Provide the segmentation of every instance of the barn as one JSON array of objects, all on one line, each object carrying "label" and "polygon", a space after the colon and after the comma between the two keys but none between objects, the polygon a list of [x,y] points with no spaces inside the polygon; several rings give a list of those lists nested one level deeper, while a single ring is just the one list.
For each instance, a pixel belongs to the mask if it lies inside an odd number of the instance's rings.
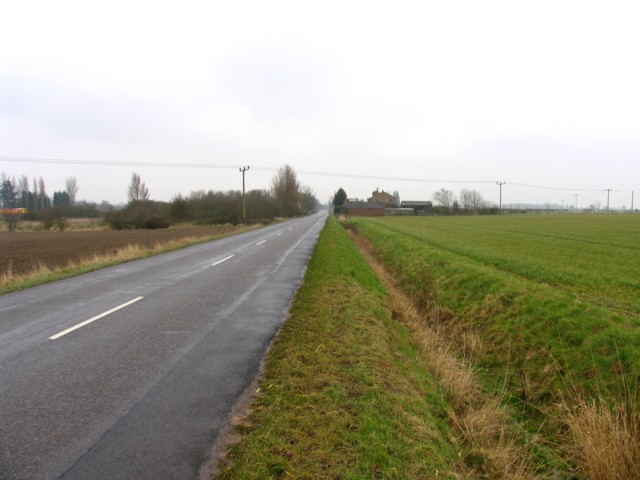
[{"label": "barn", "polygon": [[401,201],[401,208],[410,208],[414,210],[416,215],[426,215],[431,213],[433,207],[431,201]]},{"label": "barn", "polygon": [[349,201],[347,201],[345,205],[346,215],[349,216],[385,216],[385,207],[384,203],[380,202]]}]

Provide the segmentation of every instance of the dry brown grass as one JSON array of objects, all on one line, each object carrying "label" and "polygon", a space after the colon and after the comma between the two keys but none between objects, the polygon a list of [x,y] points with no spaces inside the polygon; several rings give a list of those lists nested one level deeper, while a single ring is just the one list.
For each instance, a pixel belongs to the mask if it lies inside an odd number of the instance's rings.
[{"label": "dry brown grass", "polygon": [[470,450],[465,462],[472,472],[488,478],[505,479],[523,479],[544,478],[544,474],[536,474],[534,462],[527,446],[518,441],[516,429],[498,397],[489,397],[484,394],[473,374],[471,359],[482,351],[480,336],[463,328],[450,310],[432,305],[424,317],[413,301],[399,289],[395,280],[375,258],[367,241],[350,230],[349,234],[376,274],[386,286],[392,300],[395,318],[409,328],[420,343],[431,368],[454,410],[450,414],[450,423],[456,427],[461,439]]},{"label": "dry brown grass", "polygon": [[179,248],[202,241],[204,239],[197,237],[186,237],[178,240],[159,242],[150,247],[143,246],[136,244],[129,244],[116,250],[115,252],[107,254],[94,254],[75,260],[68,261],[65,265],[58,267],[49,267],[42,260],[34,261],[32,268],[28,271],[20,274],[14,273],[11,265],[4,271],[0,272],[0,291],[7,289],[19,289],[22,284],[25,288],[37,284],[52,281],[106,266],[122,263],[147,256],[155,253],[159,253]]},{"label": "dry brown grass", "polygon": [[577,460],[581,473],[591,480],[633,480],[640,479],[640,420],[636,403],[629,402],[625,407],[612,408],[602,400],[578,401],[576,407],[567,411],[567,423],[571,432],[574,446],[572,454]]}]

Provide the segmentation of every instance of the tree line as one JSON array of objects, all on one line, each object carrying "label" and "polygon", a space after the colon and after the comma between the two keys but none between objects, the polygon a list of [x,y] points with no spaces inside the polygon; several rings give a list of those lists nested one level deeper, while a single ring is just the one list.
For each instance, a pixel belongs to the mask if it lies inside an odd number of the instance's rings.
[{"label": "tree line", "polygon": [[[138,173],[133,172],[127,190],[128,202],[124,208],[116,208],[106,202],[100,205],[75,200],[80,187],[74,176],[66,180],[64,190],[54,192],[53,197],[49,197],[42,176],[31,183],[25,175],[18,180],[3,173],[0,178],[0,207],[5,209],[26,208],[28,213],[20,216],[25,219],[46,221],[49,226],[54,220],[60,228],[64,228],[63,217],[94,217],[103,216],[106,223],[115,229],[150,228],[164,228],[177,223],[222,224],[237,224],[243,222],[268,222],[277,217],[292,217],[317,211],[320,204],[311,188],[300,183],[294,169],[287,164],[277,171],[272,179],[270,189],[255,189],[245,193],[246,219],[242,210],[243,193],[237,190],[221,191],[195,191],[187,195],[177,194],[168,202],[151,200],[149,189]],[[4,220],[14,229],[19,215],[5,215]]]},{"label": "tree line", "polygon": [[128,203],[125,208],[107,213],[105,217],[106,222],[114,229],[147,228],[164,228],[174,224],[183,223],[212,224],[238,224],[244,222],[269,222],[278,217],[292,217],[317,211],[319,207],[319,203],[313,191],[299,182],[294,169],[290,165],[285,165],[277,171],[272,180],[270,189],[253,189],[244,194],[245,211],[243,212],[243,194],[240,190],[217,191],[195,191],[186,196],[177,193],[169,202],[151,201],[148,187],[137,173],[133,172],[128,189]]},{"label": "tree line", "polygon": [[457,197],[453,191],[442,188],[433,194],[433,200],[436,204],[434,208],[438,214],[496,214],[500,211],[497,206],[484,199],[481,193],[476,190],[468,189],[462,189]]},{"label": "tree line", "polygon": [[61,208],[75,206],[79,187],[76,177],[68,177],[65,182],[65,190],[53,192],[53,200],[47,193],[45,183],[41,176],[39,179],[33,178],[31,184],[27,175],[22,175],[17,181],[15,177],[9,177],[6,173],[2,172],[0,176],[0,203],[4,209],[21,208],[25,208],[29,211],[35,212],[42,211],[52,208]]},{"label": "tree line", "polygon": [[[457,197],[453,191],[442,188],[433,194],[432,198],[435,205],[432,206],[427,213],[438,215],[484,214],[495,214],[499,213],[499,208],[483,198],[482,194],[476,190],[466,189],[462,189]],[[335,213],[343,213],[348,199],[347,194],[341,186],[335,193],[332,199]],[[400,204],[398,192],[393,192],[398,204]]]}]

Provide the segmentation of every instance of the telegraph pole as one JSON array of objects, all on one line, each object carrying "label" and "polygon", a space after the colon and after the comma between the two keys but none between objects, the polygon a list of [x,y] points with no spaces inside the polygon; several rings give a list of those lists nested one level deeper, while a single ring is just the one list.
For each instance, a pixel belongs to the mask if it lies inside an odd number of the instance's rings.
[{"label": "telegraph pole", "polygon": [[607,213],[609,213],[609,201],[610,191],[612,190],[610,187],[609,189],[605,189],[606,192],[607,190]]},{"label": "telegraph pole", "polygon": [[577,204],[578,194],[576,193],[574,194],[575,198],[575,202],[574,213],[577,213]]},{"label": "telegraph pole", "polygon": [[631,211],[633,214],[634,208],[634,191],[632,191],[631,194]]},{"label": "telegraph pole", "polygon": [[496,183],[499,187],[500,192],[499,201],[499,210],[501,213],[502,209],[502,185],[503,185],[507,182],[503,181],[496,181]]},{"label": "telegraph pole", "polygon": [[245,173],[248,169],[249,171],[249,166],[247,166],[239,168],[239,170],[242,174],[242,182],[243,190],[242,194],[243,208],[243,221],[246,222],[246,215],[245,194]]}]

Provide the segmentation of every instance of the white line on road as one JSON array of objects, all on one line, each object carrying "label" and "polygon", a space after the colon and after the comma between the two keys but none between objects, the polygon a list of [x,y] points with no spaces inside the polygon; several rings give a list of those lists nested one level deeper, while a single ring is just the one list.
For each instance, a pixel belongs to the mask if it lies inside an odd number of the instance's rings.
[{"label": "white line on road", "polygon": [[144,298],[141,296],[114,308],[80,323],[48,338],[51,340],[55,340],[63,336],[87,325],[110,314],[115,312],[132,304]]},{"label": "white line on road", "polygon": [[259,242],[255,245],[257,246],[262,244],[266,242],[266,240],[263,240]]},{"label": "white line on road", "polygon": [[215,266],[234,257],[234,255],[232,255],[225,257],[225,258],[218,261],[212,264],[212,266]]},{"label": "white line on road", "polygon": [[278,236],[282,235],[282,232],[278,232],[276,236]]}]

